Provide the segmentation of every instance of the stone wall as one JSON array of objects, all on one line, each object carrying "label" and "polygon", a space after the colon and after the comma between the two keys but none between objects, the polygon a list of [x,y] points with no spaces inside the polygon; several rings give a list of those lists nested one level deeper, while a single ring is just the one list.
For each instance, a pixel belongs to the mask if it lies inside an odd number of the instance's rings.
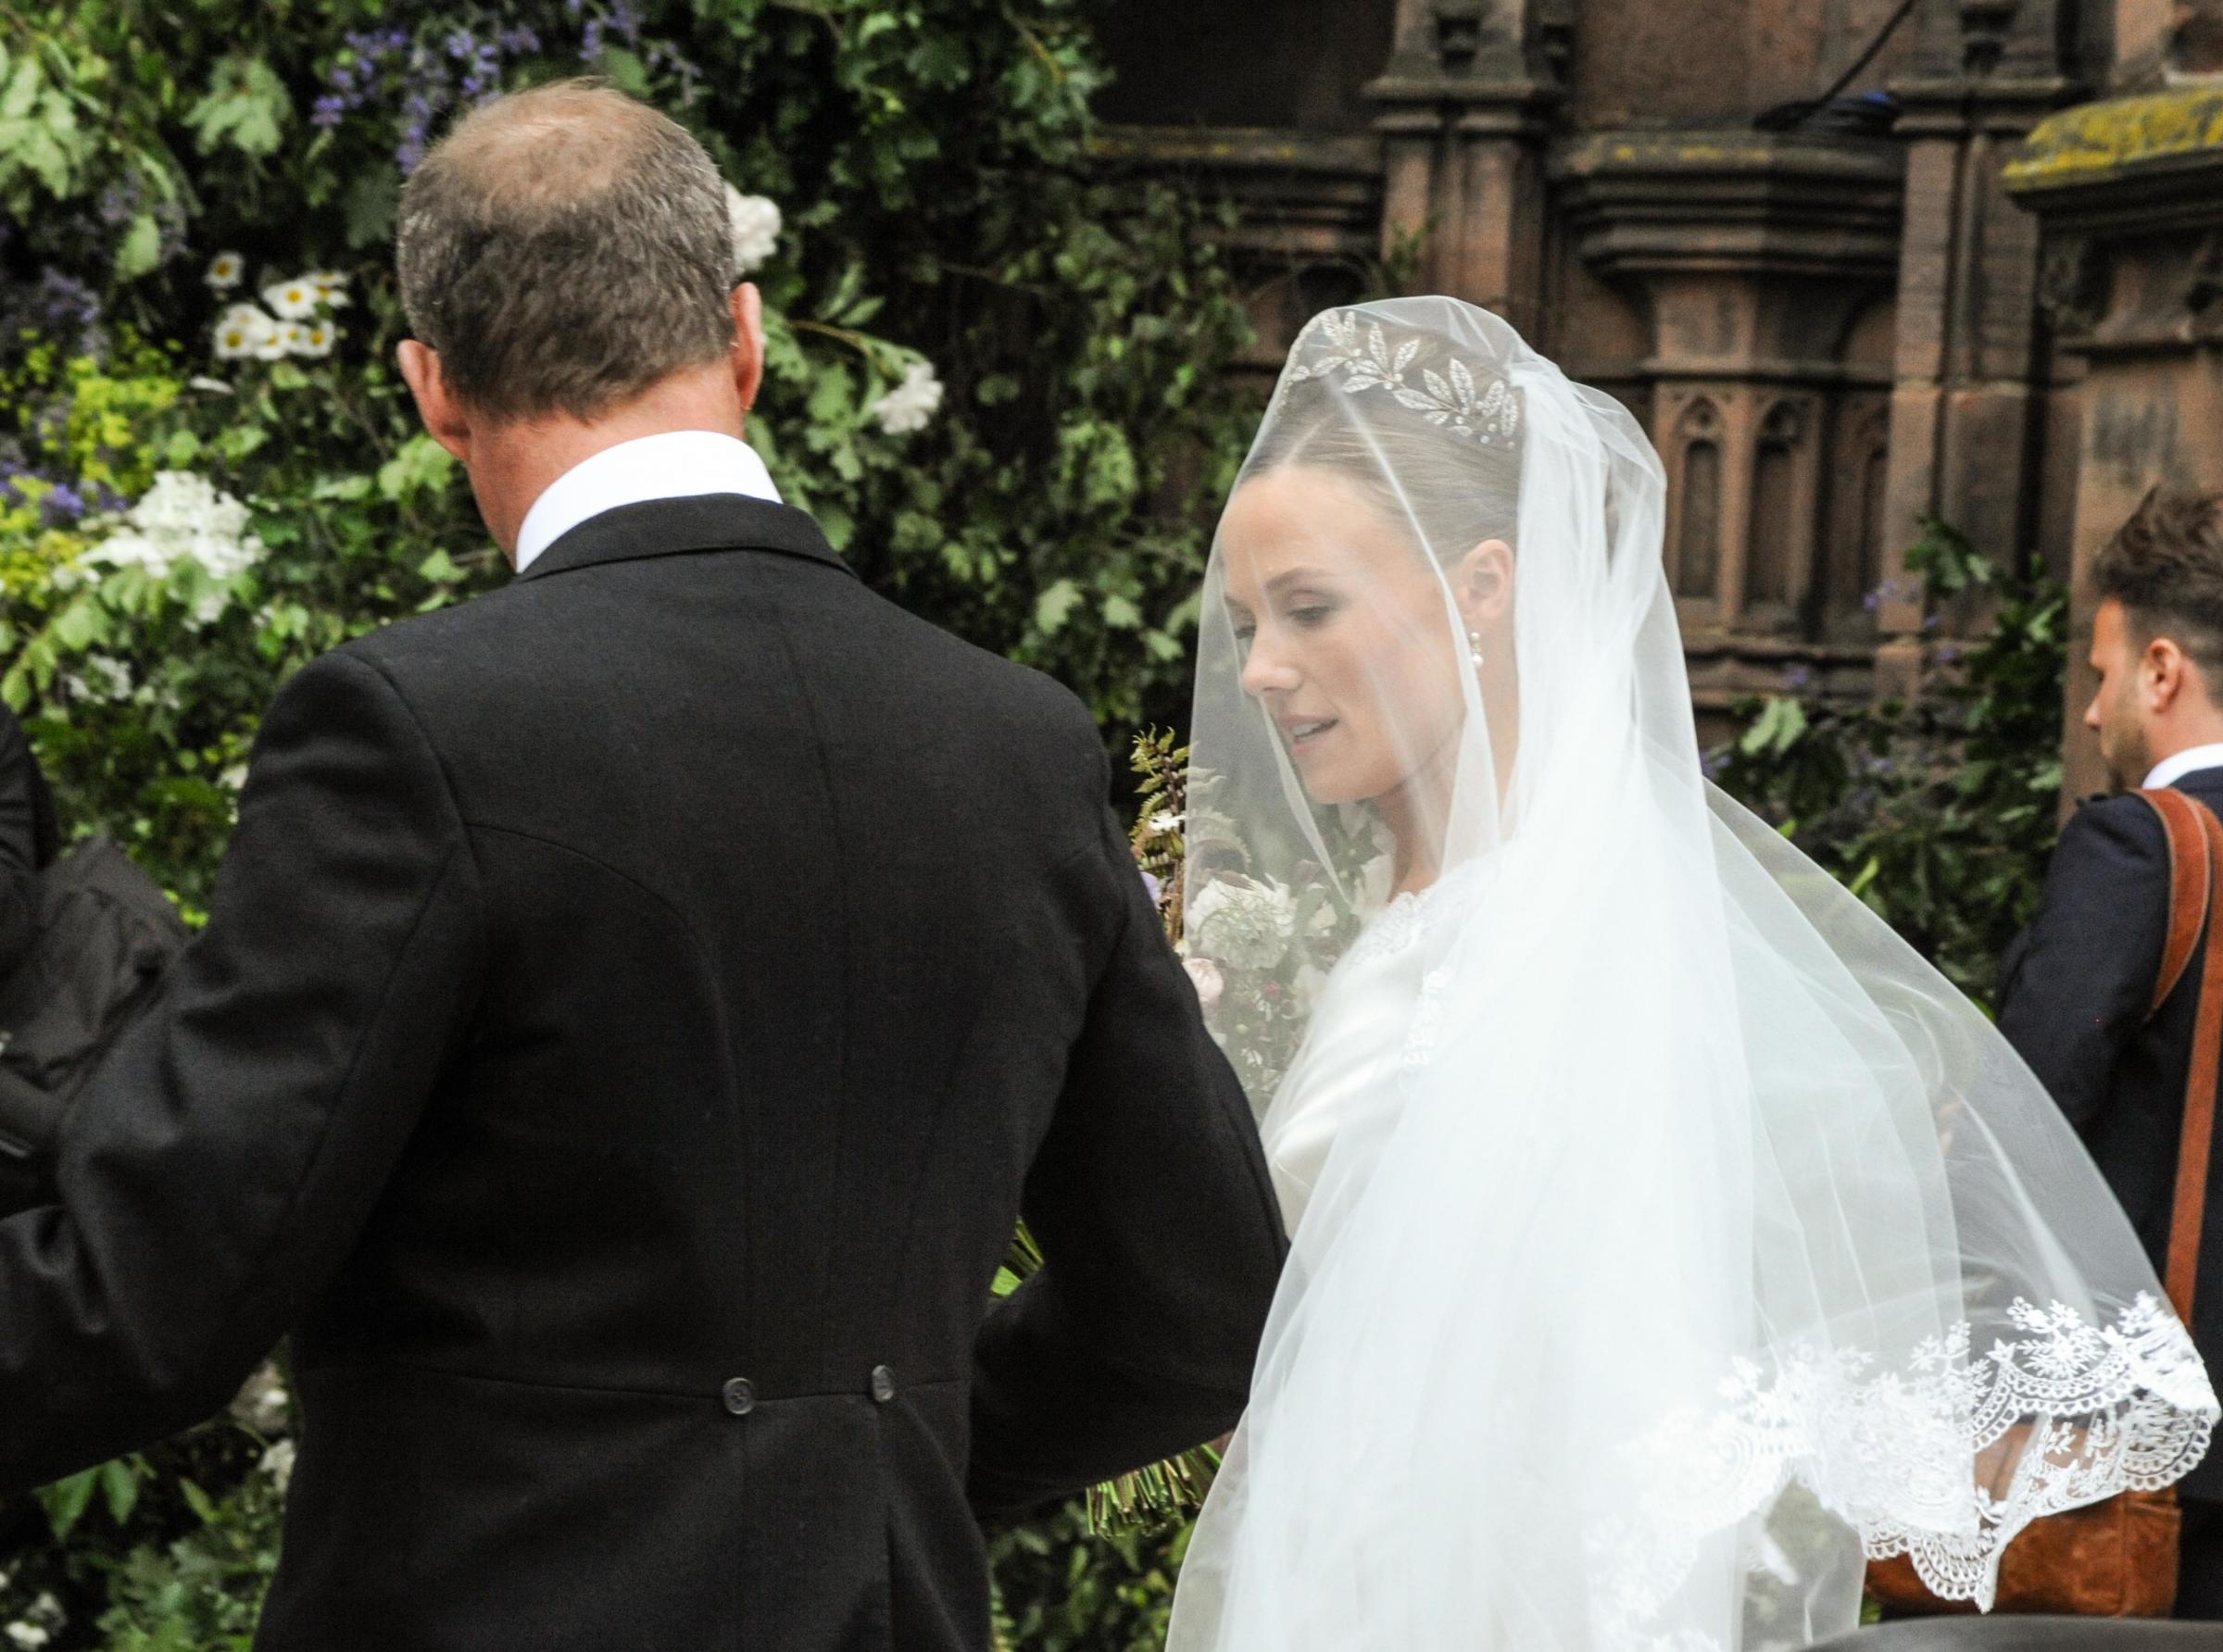
[{"label": "stone wall", "polygon": [[2215,348],[2194,336],[2223,306],[2177,317],[2186,292],[2212,307],[2201,234],[2155,183],[2136,253],[2077,203],[2111,200],[2120,179],[2158,177],[2197,148],[2198,97],[2171,90],[2125,129],[2044,125],[2073,106],[2223,66],[2222,0],[1250,0],[1241,7],[1124,7],[1108,37],[1122,76],[1107,145],[1245,206],[1237,248],[1251,277],[1262,336],[1251,369],[1263,382],[1304,318],[1325,304],[1391,287],[1450,292],[1501,312],[1576,375],[1621,395],[1653,434],[1670,474],[1669,558],[1701,711],[1715,732],[1739,695],[1811,682],[1847,695],[1919,693],[1947,634],[1980,617],[1937,612],[1899,559],[1928,515],[1944,517],[1998,556],[2039,555],[2063,573],[2153,466],[2208,474]]}]

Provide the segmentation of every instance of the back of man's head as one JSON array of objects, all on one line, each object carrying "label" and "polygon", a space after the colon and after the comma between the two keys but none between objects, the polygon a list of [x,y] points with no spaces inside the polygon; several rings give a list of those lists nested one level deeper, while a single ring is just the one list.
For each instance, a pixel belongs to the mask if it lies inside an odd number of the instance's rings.
[{"label": "back of man's head", "polygon": [[497,99],[465,116],[418,168],[403,192],[396,241],[402,301],[414,336],[436,352],[447,389],[478,416],[499,424],[559,415],[590,422],[677,371],[723,358],[735,342],[731,293],[737,276],[723,182],[710,156],[683,128],[647,106],[593,82],[571,81]]},{"label": "back of man's head", "polygon": [[2141,643],[2161,635],[2172,641],[2195,663],[2206,683],[2223,690],[2223,494],[2204,494],[2156,487],[2101,550],[2091,569],[2096,599],[2119,601],[2135,641]]}]

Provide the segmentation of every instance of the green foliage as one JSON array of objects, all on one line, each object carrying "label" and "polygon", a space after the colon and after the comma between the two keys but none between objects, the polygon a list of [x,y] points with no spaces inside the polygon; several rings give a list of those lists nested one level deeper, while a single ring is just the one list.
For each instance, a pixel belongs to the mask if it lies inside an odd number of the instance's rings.
[{"label": "green foliage", "polygon": [[1174,1578],[1188,1540],[1190,1527],[1130,1528],[1105,1534],[1093,1529],[1086,1510],[1074,1503],[1049,1518],[1000,1533],[989,1546],[997,1588],[995,1609],[998,1652],[1158,1652],[1164,1645]]},{"label": "green foliage", "polygon": [[1918,702],[1852,705],[1779,696],[1739,707],[1750,720],[1740,738],[1709,758],[1718,782],[1773,823],[1845,883],[1973,998],[1988,1003],[1998,956],[2034,909],[2055,826],[2066,621],[2066,593],[2039,570],[2004,571],[1945,523],[1931,521],[1907,560],[1951,610],[1988,616],[1980,639],[1966,650],[1938,649],[1939,676]]},{"label": "green foliage", "polygon": [[[1247,337],[1241,305],[1209,242],[1219,219],[1174,192],[1109,172],[1090,157],[1088,101],[1106,78],[1076,0],[177,0],[154,26],[135,0],[15,0],[0,7],[0,693],[23,714],[72,830],[116,834],[197,920],[206,908],[258,718],[286,674],[352,634],[471,595],[506,577],[457,467],[421,432],[391,360],[404,332],[388,248],[404,173],[452,114],[484,95],[594,69],[697,131],[737,189],[778,203],[785,228],[755,278],[768,301],[767,382],[750,430],[787,499],[811,511],[873,585],[981,644],[1053,671],[1087,699],[1112,741],[1181,709],[1207,530],[1247,440],[1250,410],[1221,371]],[[0,1502],[0,1626],[68,1648],[243,1646],[275,1552],[280,1483],[257,1469],[269,1438],[223,1420],[31,1498]],[[1030,1646],[1128,1646],[1162,1612],[1169,1572],[1139,1536],[1096,1546],[1076,1510],[1008,1542],[1007,1612],[1045,1626]],[[315,275],[327,350],[233,348],[225,311],[269,284]],[[945,389],[934,417],[905,430],[880,405],[923,361]]]}]

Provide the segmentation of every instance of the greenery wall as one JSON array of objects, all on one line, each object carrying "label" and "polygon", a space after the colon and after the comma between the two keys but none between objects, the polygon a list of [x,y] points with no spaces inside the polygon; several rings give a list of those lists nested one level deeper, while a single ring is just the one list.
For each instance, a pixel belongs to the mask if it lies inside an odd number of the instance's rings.
[{"label": "greenery wall", "polygon": [[[74,826],[115,832],[195,917],[205,903],[257,716],[284,674],[351,633],[463,597],[503,577],[453,466],[418,432],[390,357],[400,331],[387,249],[398,184],[446,118],[493,92],[589,69],[653,100],[700,133],[744,200],[736,218],[772,311],[770,382],[752,432],[787,497],[811,510],[878,589],[983,644],[1055,672],[1088,699],[1115,746],[1136,727],[1181,720],[1204,536],[1247,438],[1250,411],[1224,387],[1245,322],[1200,205],[1090,162],[1087,106],[1106,76],[1087,31],[1093,0],[502,0],[443,6],[325,0],[0,0],[0,693],[24,714]],[[2050,824],[2059,604],[1940,537],[1937,576],[1990,593],[2003,620],[1962,669],[1966,688],[1924,707],[1844,711],[1788,699],[1763,707],[1720,771],[1972,984],[2028,903]],[[271,1565],[291,1449],[291,1400],[274,1366],[224,1419],[0,1509],[0,1633],[20,1647],[245,1647]],[[1073,1508],[995,1540],[1003,1638],[1040,1652],[1136,1652],[1160,1644],[1181,1532],[1094,1539]]]},{"label": "greenery wall", "polygon": [[[454,111],[497,91],[589,71],[653,101],[701,135],[742,198],[735,221],[771,312],[769,382],[751,432],[787,498],[810,510],[875,587],[987,646],[1056,672],[1091,703],[1115,745],[1130,729],[1183,713],[1193,597],[1211,516],[1248,432],[1220,369],[1246,337],[1243,315],[1194,201],[1109,173],[1088,157],[1089,98],[1106,81],[1080,0],[501,0],[449,5],[314,0],[12,0],[0,5],[0,693],[24,715],[74,826],[114,832],[195,917],[206,902],[257,717],[284,674],[351,633],[463,597],[505,575],[452,465],[420,434],[390,358],[400,330],[388,245],[400,181]],[[270,1567],[290,1446],[283,1378],[275,1372],[230,1419],[0,1510],[0,1633],[22,1646],[243,1646]],[[1070,1515],[1002,1539],[1011,1618],[1042,1648],[1143,1645],[1165,1588],[1150,1545],[1095,1546]]]}]

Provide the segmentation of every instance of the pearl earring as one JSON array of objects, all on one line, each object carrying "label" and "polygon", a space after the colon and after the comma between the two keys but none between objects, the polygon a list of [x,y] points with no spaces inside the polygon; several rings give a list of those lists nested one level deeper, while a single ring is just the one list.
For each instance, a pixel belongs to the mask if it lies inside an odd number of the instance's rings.
[{"label": "pearl earring", "polygon": [[1477,631],[1469,630],[1467,633],[1467,640],[1470,645],[1470,658],[1475,669],[1479,670],[1483,668],[1486,662],[1482,645],[1482,639]]}]

